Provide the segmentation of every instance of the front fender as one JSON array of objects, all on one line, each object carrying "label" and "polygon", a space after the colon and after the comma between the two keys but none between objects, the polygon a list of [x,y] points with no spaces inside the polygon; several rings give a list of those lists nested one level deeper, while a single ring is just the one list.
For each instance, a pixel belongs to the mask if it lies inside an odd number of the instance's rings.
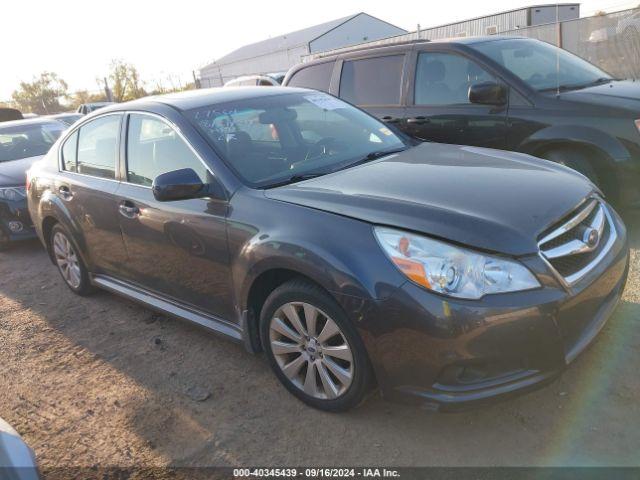
[{"label": "front fender", "polygon": [[572,144],[586,146],[602,151],[608,158],[616,162],[623,162],[628,161],[631,157],[630,153],[623,143],[616,138],[600,130],[594,128],[588,127],[568,125],[559,125],[557,126],[551,126],[537,131],[525,140],[519,145],[518,150],[527,153],[534,154],[549,146],[557,144]]},{"label": "front fender", "polygon": [[269,270],[283,269],[308,277],[336,297],[343,296],[371,300],[385,298],[406,280],[386,257],[373,235],[372,226],[368,223],[326,212],[253,195],[239,195],[234,198],[228,230],[233,288],[240,311],[246,309],[250,289],[256,279]]}]

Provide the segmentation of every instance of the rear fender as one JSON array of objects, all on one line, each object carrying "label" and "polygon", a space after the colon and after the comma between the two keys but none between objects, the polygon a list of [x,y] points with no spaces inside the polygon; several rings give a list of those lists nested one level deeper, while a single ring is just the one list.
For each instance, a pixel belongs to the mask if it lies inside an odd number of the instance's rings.
[{"label": "rear fender", "polygon": [[43,243],[53,263],[55,263],[49,243],[45,237],[44,227],[44,223],[47,218],[54,218],[56,222],[60,223],[72,236],[79,250],[79,254],[85,264],[91,271],[88,252],[84,235],[80,227],[69,211],[65,203],[57,196],[47,189],[42,195],[38,204],[38,208],[37,217],[40,221],[35,224],[38,235]]}]

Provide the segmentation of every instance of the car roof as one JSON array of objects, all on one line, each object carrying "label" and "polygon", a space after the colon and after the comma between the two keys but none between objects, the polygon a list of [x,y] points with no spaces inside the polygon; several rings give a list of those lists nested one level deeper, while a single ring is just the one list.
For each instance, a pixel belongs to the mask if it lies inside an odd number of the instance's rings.
[{"label": "car roof", "polygon": [[416,45],[450,44],[451,45],[470,45],[497,41],[510,40],[535,40],[527,37],[517,36],[491,35],[487,36],[457,37],[430,40],[426,39],[401,41],[399,42],[374,45],[356,45],[343,51],[331,53],[331,51],[317,54],[314,59],[308,62],[296,64],[289,72],[297,71],[314,64],[334,60],[339,57],[344,58],[361,55],[365,53],[380,51],[384,52],[395,49],[402,48],[406,51]]},{"label": "car roof", "polygon": [[157,103],[171,106],[179,110],[189,110],[209,105],[277,95],[296,93],[301,93],[316,92],[313,90],[290,87],[281,87],[275,86],[267,88],[263,86],[240,86],[232,88],[217,87],[212,88],[192,90],[156,96],[145,97],[134,101],[119,104],[100,110],[101,114],[111,111],[119,111],[139,107],[153,103]]},{"label": "car roof", "polygon": [[517,36],[491,35],[486,36],[459,37],[451,38],[439,39],[429,42],[432,43],[453,43],[469,45],[471,44],[482,43],[493,41],[511,40],[518,39],[522,40],[527,39],[527,37]]},{"label": "car roof", "polygon": [[54,124],[62,126],[63,128],[67,126],[55,119],[47,117],[36,117],[38,118],[33,118],[18,120],[8,121],[0,123],[0,130],[6,127],[21,126],[33,125],[44,124]]}]

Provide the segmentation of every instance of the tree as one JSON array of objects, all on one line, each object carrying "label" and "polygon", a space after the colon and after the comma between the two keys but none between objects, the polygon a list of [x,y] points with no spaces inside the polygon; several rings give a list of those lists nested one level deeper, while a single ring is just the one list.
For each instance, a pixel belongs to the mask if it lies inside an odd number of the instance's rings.
[{"label": "tree", "polygon": [[21,82],[19,88],[12,93],[12,98],[17,107],[24,112],[30,112],[40,114],[46,114],[60,112],[63,108],[60,102],[60,98],[66,97],[68,88],[67,83],[56,74],[52,72],[42,72],[39,77],[34,77],[32,82]]},{"label": "tree", "polygon": [[91,93],[86,90],[81,90],[76,92],[69,96],[68,106],[70,110],[75,110],[81,105],[86,103],[99,102],[106,101],[106,95],[103,93]]},{"label": "tree", "polygon": [[122,60],[113,60],[110,67],[111,71],[109,75],[110,85],[115,102],[121,102],[136,99],[147,95],[137,69],[132,65],[127,63]]}]

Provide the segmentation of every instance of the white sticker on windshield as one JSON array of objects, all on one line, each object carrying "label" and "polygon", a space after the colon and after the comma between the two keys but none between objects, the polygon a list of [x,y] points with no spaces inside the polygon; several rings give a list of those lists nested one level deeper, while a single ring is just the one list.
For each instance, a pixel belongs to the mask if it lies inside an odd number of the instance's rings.
[{"label": "white sticker on windshield", "polygon": [[305,95],[305,99],[319,107],[328,110],[333,110],[347,107],[345,104],[332,96],[320,93],[314,93],[316,94]]}]

